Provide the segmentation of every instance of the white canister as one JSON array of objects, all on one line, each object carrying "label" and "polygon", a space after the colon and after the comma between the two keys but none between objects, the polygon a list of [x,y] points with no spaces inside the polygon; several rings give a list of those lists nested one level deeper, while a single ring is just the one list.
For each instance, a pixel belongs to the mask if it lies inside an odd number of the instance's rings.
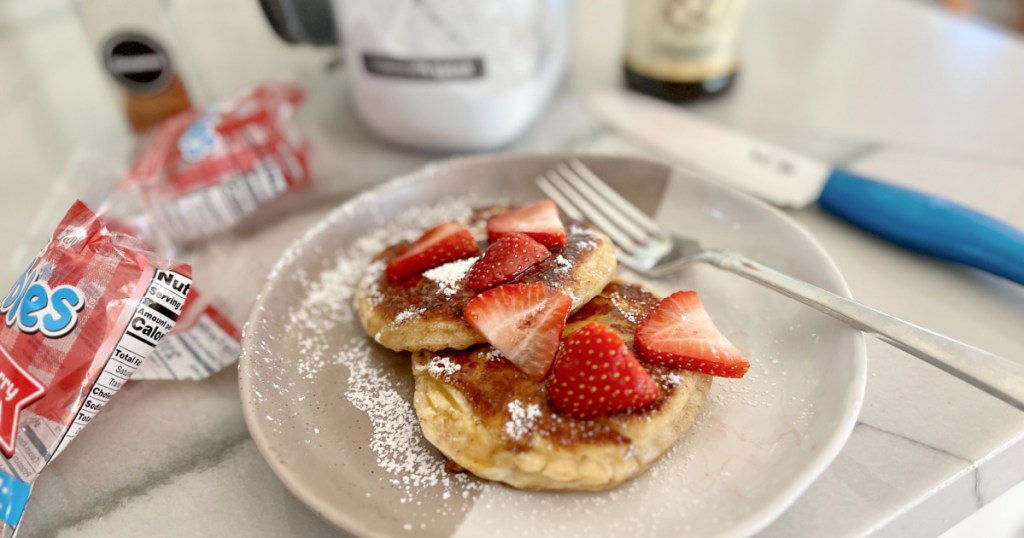
[{"label": "white canister", "polygon": [[335,10],[358,115],[381,137],[401,145],[434,150],[486,150],[508,144],[518,137],[534,118],[557,87],[565,66],[568,37],[566,1],[562,0],[335,0]]}]

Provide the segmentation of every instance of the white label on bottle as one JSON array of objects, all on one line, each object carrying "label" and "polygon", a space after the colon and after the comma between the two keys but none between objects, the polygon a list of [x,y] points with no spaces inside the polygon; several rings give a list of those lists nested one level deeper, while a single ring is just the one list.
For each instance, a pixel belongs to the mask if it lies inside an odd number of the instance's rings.
[{"label": "white label on bottle", "polygon": [[726,75],[735,71],[738,63],[738,37],[747,0],[630,0],[629,7],[626,52],[626,64],[632,70],[648,77],[673,82],[697,82]]}]

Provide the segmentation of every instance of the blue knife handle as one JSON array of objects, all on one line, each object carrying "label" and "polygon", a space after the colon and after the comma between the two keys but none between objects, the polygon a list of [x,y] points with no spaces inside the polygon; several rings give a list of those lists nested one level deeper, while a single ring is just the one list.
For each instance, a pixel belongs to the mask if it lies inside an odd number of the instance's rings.
[{"label": "blue knife handle", "polygon": [[818,203],[828,211],[858,226],[906,248],[937,257],[975,267],[1024,285],[1024,233],[1008,224],[944,198],[866,178],[844,170],[835,169],[826,182]]}]

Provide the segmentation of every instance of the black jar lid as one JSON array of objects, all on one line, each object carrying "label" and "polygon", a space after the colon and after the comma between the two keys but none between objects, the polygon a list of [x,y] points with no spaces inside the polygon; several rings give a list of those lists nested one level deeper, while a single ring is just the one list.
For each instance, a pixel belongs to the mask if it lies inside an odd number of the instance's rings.
[{"label": "black jar lid", "polygon": [[260,0],[260,4],[271,26],[277,35],[286,42],[296,44],[331,45],[337,43],[338,39],[332,9],[331,0]]}]

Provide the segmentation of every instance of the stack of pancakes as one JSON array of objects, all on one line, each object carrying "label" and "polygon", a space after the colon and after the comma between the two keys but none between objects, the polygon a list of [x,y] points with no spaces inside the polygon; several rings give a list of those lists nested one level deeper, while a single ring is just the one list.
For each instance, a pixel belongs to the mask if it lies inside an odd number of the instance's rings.
[{"label": "stack of pancakes", "polygon": [[[395,351],[413,351],[413,370],[416,382],[414,405],[425,437],[454,463],[480,477],[500,481],[517,488],[543,490],[605,490],[646,471],[693,424],[705,402],[712,378],[703,374],[647,364],[643,365],[662,389],[663,398],[643,410],[584,420],[556,412],[548,405],[545,382],[537,383],[504,358],[463,318],[463,308],[477,293],[462,286],[472,259],[448,263],[406,282],[390,283],[384,273],[385,264],[404,250],[405,242],[384,249],[368,267],[355,296],[363,328],[380,344]],[[582,222],[567,224],[566,246],[554,250],[548,259],[516,278],[516,282],[540,282],[573,298],[572,312],[563,331],[563,337],[595,320],[609,327],[631,348],[635,329],[660,300],[641,286],[614,281],[616,265],[614,248],[609,238]],[[472,230],[481,230],[487,218],[504,209],[491,208],[474,212],[465,224]]]}]

